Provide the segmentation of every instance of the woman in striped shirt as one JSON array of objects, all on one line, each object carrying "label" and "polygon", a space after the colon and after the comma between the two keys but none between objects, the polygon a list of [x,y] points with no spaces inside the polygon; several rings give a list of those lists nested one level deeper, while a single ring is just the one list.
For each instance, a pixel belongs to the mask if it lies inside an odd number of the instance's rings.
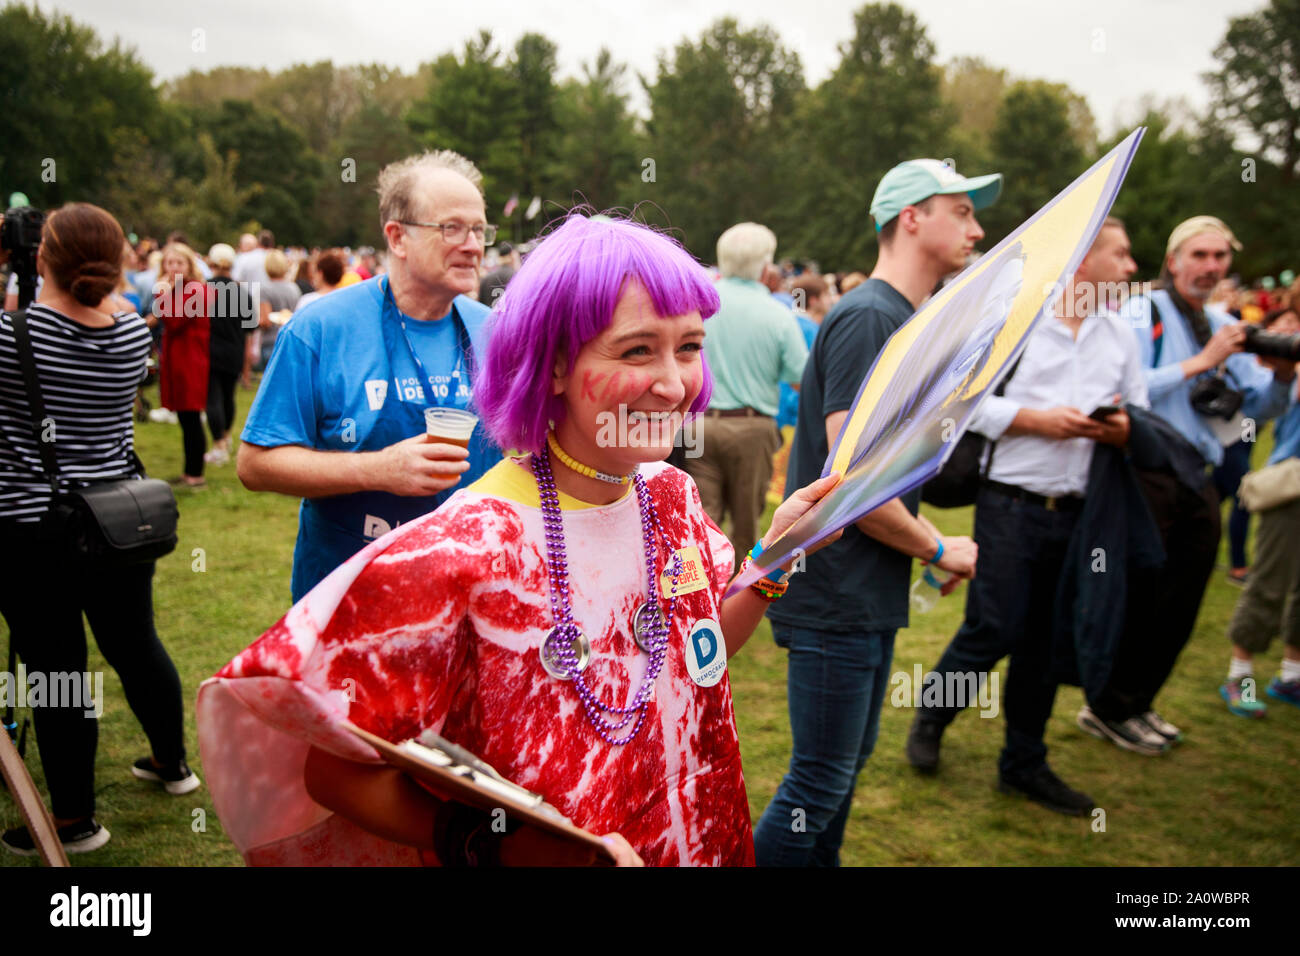
[{"label": "woman in striped shirt", "polygon": [[[46,418],[34,424],[9,314],[0,318],[0,594],[0,611],[8,625],[9,637],[23,661],[26,697],[33,709],[40,753],[60,838],[68,852],[88,852],[106,843],[109,831],[94,820],[94,761],[102,700],[90,701],[83,611],[89,621],[101,653],[120,676],[128,702],[149,738],[153,754],[137,760],[132,772],[179,795],[200,785],[184,761],[182,693],[178,673],[154,630],[152,606],[153,562],[126,566],[78,562],[48,522],[52,493],[36,441],[51,441],[61,490],[134,473],[132,406],[149,350],[150,334],[139,314],[113,311],[108,298],[122,272],[123,232],[114,217],[98,207],[76,202],[53,212],[45,222],[37,264],[44,282],[38,301],[27,310],[27,326]],[[31,856],[34,843],[25,828],[6,831],[0,841],[11,852]]]}]

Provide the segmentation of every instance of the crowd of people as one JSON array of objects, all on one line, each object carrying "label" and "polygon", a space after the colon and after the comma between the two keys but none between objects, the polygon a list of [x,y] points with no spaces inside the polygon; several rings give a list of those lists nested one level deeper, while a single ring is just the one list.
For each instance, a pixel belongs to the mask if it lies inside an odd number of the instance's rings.
[{"label": "crowd of people", "polygon": [[[904,161],[882,178],[869,207],[880,251],[871,272],[833,276],[777,258],[778,236],[752,221],[725,230],[707,270],[669,237],[622,218],[573,212],[529,248],[493,247],[478,170],[469,159],[444,150],[390,164],[378,178],[384,251],[279,249],[269,231],[196,254],[182,234],[130,244],[104,210],[69,205],[46,220],[34,324],[38,366],[72,352],[104,409],[93,420],[100,445],[56,443],[60,468],[74,481],[131,472],[131,407],[154,341],[162,404],[180,424],[185,462],[176,486],[202,489],[205,467],[234,460],[245,487],[302,498],[287,615],[201,687],[197,707],[203,767],[225,829],[249,863],[583,863],[595,855],[528,825],[497,829],[487,813],[433,794],[356,742],[348,723],[396,742],[435,733],[453,739],[605,841],[618,864],[837,865],[856,781],[875,746],[898,630],[908,626],[913,559],[944,575],[943,594],[967,581],[965,619],[932,671],[903,749],[919,773],[938,773],[943,732],[1000,660],[1009,655],[998,788],[1063,814],[1086,815],[1097,803],[1050,768],[1043,734],[1062,681],[1084,686],[1079,728],[1130,752],[1158,758],[1184,739],[1155,703],[1193,629],[1220,545],[1220,500],[1236,494],[1230,578],[1245,587],[1229,631],[1230,669],[1219,692],[1234,715],[1263,716],[1266,696],[1300,707],[1300,558],[1289,541],[1300,507],[1277,474],[1300,456],[1294,333],[1300,332],[1300,285],[1292,275],[1245,292],[1225,286],[1237,240],[1225,222],[1201,215],[1172,226],[1159,281],[1138,287],[1125,224],[1110,217],[1002,383],[978,408],[970,429],[984,438],[973,536],[944,535],[920,512],[921,488],[895,498],[758,583],[724,599],[728,584],[842,477],[820,475],[867,373],[893,333],[979,253],[979,212],[999,198],[1001,174],[966,177],[934,159]],[[146,704],[131,687],[175,678],[147,604],[153,563],[132,569],[139,639],[101,623],[99,589],[78,594],[58,645],[38,646],[29,598],[60,551],[41,531],[52,493],[41,466],[9,316],[0,325],[0,456],[0,520],[43,542],[42,560],[0,577],[0,609],[29,668],[84,669],[83,607],[108,658],[153,746],[134,770],[177,794],[199,785],[179,745],[179,693]],[[751,832],[726,666],[765,615],[788,658],[790,768]],[[109,838],[93,815],[93,741],[54,708],[37,709],[37,731],[60,834],[70,852],[94,849]],[[1251,663],[1280,634],[1287,643],[1280,674],[1258,692]],[[786,454],[785,497],[766,530],[761,525],[777,453]],[[472,413],[478,425],[464,441],[431,430],[437,412]],[[1274,452],[1239,494],[1255,440],[1275,419]],[[1252,488],[1273,494],[1260,516],[1253,565],[1244,554]],[[237,449],[231,437],[237,392],[262,373]],[[100,244],[68,247],[62,229],[94,222]],[[90,428],[76,403],[53,410],[59,429]],[[4,834],[8,850],[32,851],[22,828]],[[1255,328],[1282,336],[1272,350],[1258,346]]]}]

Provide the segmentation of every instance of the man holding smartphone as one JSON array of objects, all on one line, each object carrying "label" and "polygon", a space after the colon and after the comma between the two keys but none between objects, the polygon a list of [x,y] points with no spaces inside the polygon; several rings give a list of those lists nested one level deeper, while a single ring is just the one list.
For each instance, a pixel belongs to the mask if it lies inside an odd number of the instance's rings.
[{"label": "man holding smartphone", "polygon": [[[1067,548],[1084,503],[1095,444],[1126,445],[1130,431],[1123,403],[1147,406],[1147,389],[1130,327],[1105,306],[1136,269],[1123,222],[1109,216],[1050,316],[1036,327],[1002,395],[988,396],[969,426],[990,440],[987,479],[977,497],[974,536],[980,555],[980,573],[971,581],[964,622],[927,680],[955,690],[958,675],[976,673],[980,682],[1006,653],[1011,656],[1005,699],[1007,739],[999,761],[999,790],[1025,796],[1060,814],[1083,815],[1095,806],[1090,797],[1067,786],[1048,768],[1043,735],[1057,689],[1051,674],[1052,622],[1057,583],[1066,562]],[[918,710],[905,748],[909,762],[923,774],[937,771],[942,732],[970,700],[943,700],[942,705]]]}]

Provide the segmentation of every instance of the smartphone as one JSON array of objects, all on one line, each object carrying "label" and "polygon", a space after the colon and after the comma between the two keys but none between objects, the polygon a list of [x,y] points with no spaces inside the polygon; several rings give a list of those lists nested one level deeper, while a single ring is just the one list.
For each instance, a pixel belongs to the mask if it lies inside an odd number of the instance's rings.
[{"label": "smartphone", "polygon": [[1110,405],[1103,405],[1098,407],[1090,413],[1089,418],[1098,421],[1102,421],[1116,414],[1121,410],[1118,406]]}]

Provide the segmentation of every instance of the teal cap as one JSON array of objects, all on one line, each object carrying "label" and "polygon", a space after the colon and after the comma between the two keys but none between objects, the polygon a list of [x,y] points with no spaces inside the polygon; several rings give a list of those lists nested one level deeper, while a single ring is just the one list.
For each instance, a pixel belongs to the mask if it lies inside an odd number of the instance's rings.
[{"label": "teal cap", "polygon": [[1001,191],[1002,175],[997,173],[970,178],[959,176],[952,164],[932,159],[917,159],[898,164],[881,179],[871,203],[870,212],[878,232],[898,215],[904,207],[917,204],[934,195],[968,194],[976,211],[986,207],[995,201]]}]

